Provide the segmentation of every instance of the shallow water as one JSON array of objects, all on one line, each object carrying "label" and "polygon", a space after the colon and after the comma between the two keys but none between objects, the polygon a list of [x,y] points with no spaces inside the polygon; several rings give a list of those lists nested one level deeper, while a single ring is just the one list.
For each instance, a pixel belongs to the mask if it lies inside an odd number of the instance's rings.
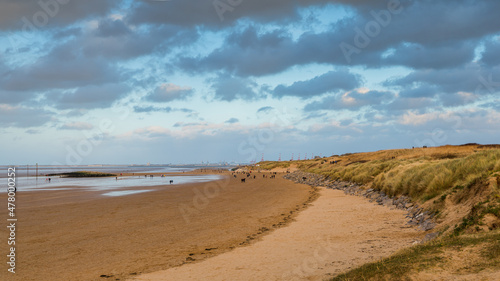
[{"label": "shallow water", "polygon": [[[172,185],[213,181],[222,178],[217,175],[188,175],[184,176],[168,176],[164,177],[158,176],[151,177],[137,176],[125,176],[116,178],[114,177],[87,178],[74,178],[50,177],[50,181],[46,178],[27,177],[21,178],[17,178],[16,184],[17,190],[21,192],[28,191],[68,190],[72,190],[105,191],[109,191],[101,195],[112,196],[119,196],[133,194],[143,192],[153,191],[155,189],[147,190],[133,190],[134,187],[150,187],[166,185],[170,185],[170,180],[174,180]],[[125,188],[128,190],[120,190]]]},{"label": "shallow water", "polygon": [[151,190],[125,190],[121,191],[116,191],[108,192],[101,195],[106,196],[112,196],[112,197],[128,195],[141,193],[153,191]]},{"label": "shallow water", "polygon": [[[195,166],[191,166],[187,165],[182,167],[175,167],[166,165],[162,166],[141,166],[119,165],[88,165],[66,166],[52,166],[42,165],[38,166],[38,170],[35,165],[22,165],[20,166],[13,166],[16,170],[16,177],[34,176],[37,174],[42,177],[47,174],[65,173],[79,171],[92,171],[106,173],[112,173],[116,174],[123,173],[163,173],[182,172],[186,172],[202,168],[227,169],[233,168],[229,166],[225,167]],[[6,177],[7,173],[7,169],[11,166],[0,165],[0,177]]]}]

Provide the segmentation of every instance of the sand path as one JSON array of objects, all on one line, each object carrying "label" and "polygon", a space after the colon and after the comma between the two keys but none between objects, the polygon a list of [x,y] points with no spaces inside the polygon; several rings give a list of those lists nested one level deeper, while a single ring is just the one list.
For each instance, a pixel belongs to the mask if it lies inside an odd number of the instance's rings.
[{"label": "sand path", "polygon": [[322,280],[350,268],[387,256],[402,248],[410,246],[415,241],[422,238],[423,233],[405,225],[404,212],[376,205],[360,197],[349,196],[340,191],[322,189],[320,198],[315,201],[312,206],[301,212],[293,223],[286,227],[278,229],[251,245],[233,250],[197,263],[193,263],[165,270],[137,276],[132,280]]}]

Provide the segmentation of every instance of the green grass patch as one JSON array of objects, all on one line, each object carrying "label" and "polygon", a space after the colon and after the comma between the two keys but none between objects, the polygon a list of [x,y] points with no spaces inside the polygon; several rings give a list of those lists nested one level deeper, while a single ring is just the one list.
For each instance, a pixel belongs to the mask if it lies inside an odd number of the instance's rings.
[{"label": "green grass patch", "polygon": [[260,169],[269,170],[276,168],[289,168],[291,163],[282,161],[283,162],[273,162],[265,161],[263,162],[259,162],[259,167]]},{"label": "green grass patch", "polygon": [[481,253],[482,257],[488,260],[494,261],[496,260],[498,265],[498,261],[500,258],[500,239],[494,241],[487,246]]},{"label": "green grass patch", "polygon": [[463,218],[461,223],[455,226],[453,231],[453,235],[457,236],[461,234],[466,230],[474,226],[478,227],[478,226],[482,224],[482,221],[486,214],[492,214],[499,218],[500,210],[500,206],[495,202],[490,202],[488,199],[487,201],[481,202],[473,206],[470,212],[467,216]]},{"label": "green grass patch", "polygon": [[410,280],[410,274],[432,268],[445,268],[447,259],[443,257],[443,253],[450,251],[461,251],[468,247],[480,245],[483,246],[481,253],[482,260],[476,261],[477,267],[482,269],[491,268],[496,268],[500,260],[500,232],[494,233],[486,233],[470,236],[450,236],[439,239],[426,244],[417,245],[411,248],[402,251],[388,258],[375,262],[366,264],[330,279],[332,281],[363,280]]}]

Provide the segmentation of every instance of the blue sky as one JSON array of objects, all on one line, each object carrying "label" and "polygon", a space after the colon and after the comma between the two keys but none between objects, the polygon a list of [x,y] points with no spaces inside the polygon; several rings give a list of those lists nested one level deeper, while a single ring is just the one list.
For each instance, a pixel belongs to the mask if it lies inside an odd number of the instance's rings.
[{"label": "blue sky", "polygon": [[240,0],[192,1],[21,0],[0,0],[0,160],[2,164],[73,164],[190,163],[229,161],[242,162],[259,161],[263,153],[266,160],[286,159],[316,155],[328,156],[343,153],[427,145],[432,146],[469,143],[500,143],[500,17],[500,1],[365,0],[257,1]]}]

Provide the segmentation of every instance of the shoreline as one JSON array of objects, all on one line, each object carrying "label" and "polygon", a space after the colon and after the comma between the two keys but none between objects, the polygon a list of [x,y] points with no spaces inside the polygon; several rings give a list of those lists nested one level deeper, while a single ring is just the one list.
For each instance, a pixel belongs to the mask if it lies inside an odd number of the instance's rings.
[{"label": "shoreline", "polygon": [[[304,268],[298,262],[308,257],[307,252],[313,249],[335,248],[335,252],[342,252],[341,259],[320,267],[331,271],[308,270],[308,279],[317,280],[350,268],[344,264],[359,265],[391,254],[420,240],[424,234],[400,222],[401,216],[393,216],[401,210],[392,210],[369,202],[364,198],[344,194],[340,191],[295,182],[287,178],[292,174],[280,173],[275,180],[261,175],[272,175],[272,171],[255,172],[248,178],[242,172],[234,177],[232,172],[192,171],[188,173],[175,173],[171,175],[195,175],[206,174],[223,175],[224,179],[211,182],[164,186],[158,190],[141,194],[103,198],[85,191],[51,191],[29,192],[32,196],[19,192],[25,204],[19,211],[19,216],[41,221],[28,226],[27,244],[29,249],[19,251],[19,256],[35,256],[36,260],[27,261],[31,270],[26,275],[20,274],[12,280],[33,280],[28,276],[38,276],[37,280],[50,280],[54,278],[47,270],[52,268],[43,263],[54,261],[61,269],[52,271],[65,272],[56,278],[68,278],[78,280],[171,280],[170,273],[178,274],[176,278],[188,278],[184,274],[187,267],[189,275],[200,267],[200,280],[223,280],[217,276],[228,276],[233,280],[248,280],[248,278],[233,279],[240,275],[231,275],[231,266],[239,260],[245,261],[251,258],[258,268],[267,267],[261,262],[273,254],[283,252],[282,248],[291,248],[285,255],[265,263],[279,265],[276,270],[271,265],[265,275],[254,276],[252,271],[246,273],[256,278],[277,277],[269,280],[281,280],[277,273],[300,279],[297,268]],[[360,228],[373,227],[367,233],[374,235],[381,231],[385,234],[375,239],[359,239],[347,245],[335,245],[334,239],[346,239],[354,234],[344,232],[354,227],[358,233]],[[339,213],[355,215],[348,220],[348,224],[336,229],[338,223],[331,214]],[[369,215],[369,222],[359,220],[358,216],[366,217],[362,210],[381,215],[377,221]],[[63,258],[47,259],[44,253],[55,251],[66,253]],[[367,251],[358,247],[367,243],[379,248],[377,252]],[[98,225],[82,233],[75,233],[75,227]],[[171,206],[165,213],[158,211],[164,206],[162,200],[169,200]],[[43,223],[51,223],[54,227],[51,232],[43,230]],[[354,256],[345,253],[345,249],[358,249]],[[211,268],[224,268],[226,272],[213,271],[207,272]],[[70,259],[83,259],[82,264],[76,264]],[[172,241],[164,242],[170,236],[178,236]],[[387,234],[386,227],[391,228],[394,233]],[[331,224],[331,228],[316,227]],[[101,247],[91,246],[97,241]],[[245,178],[247,183],[241,183],[240,178]],[[293,256],[295,260],[287,260],[288,256]],[[332,252],[322,253],[333,257]],[[392,237],[389,244],[386,237]],[[36,193],[45,195],[40,198]]]},{"label": "shoreline", "polygon": [[[279,178],[274,179],[264,178],[248,179],[246,183],[240,183],[241,174],[234,178],[230,172],[224,172],[225,179],[213,182],[168,186],[157,191],[119,197],[97,197],[86,191],[65,191],[19,192],[17,215],[19,219],[18,250],[19,261],[16,276],[5,276],[6,272],[0,273],[0,279],[27,280],[113,280],[127,278],[138,274],[155,271],[205,259],[257,241],[276,228],[280,228],[293,220],[298,211],[307,206],[311,199],[311,188]],[[5,253],[6,247],[2,244],[0,250]],[[1,194],[0,198],[5,201],[6,195]],[[4,210],[0,210],[1,215],[6,215]],[[181,211],[185,207],[186,214]],[[209,195],[204,197],[199,194]]]}]

